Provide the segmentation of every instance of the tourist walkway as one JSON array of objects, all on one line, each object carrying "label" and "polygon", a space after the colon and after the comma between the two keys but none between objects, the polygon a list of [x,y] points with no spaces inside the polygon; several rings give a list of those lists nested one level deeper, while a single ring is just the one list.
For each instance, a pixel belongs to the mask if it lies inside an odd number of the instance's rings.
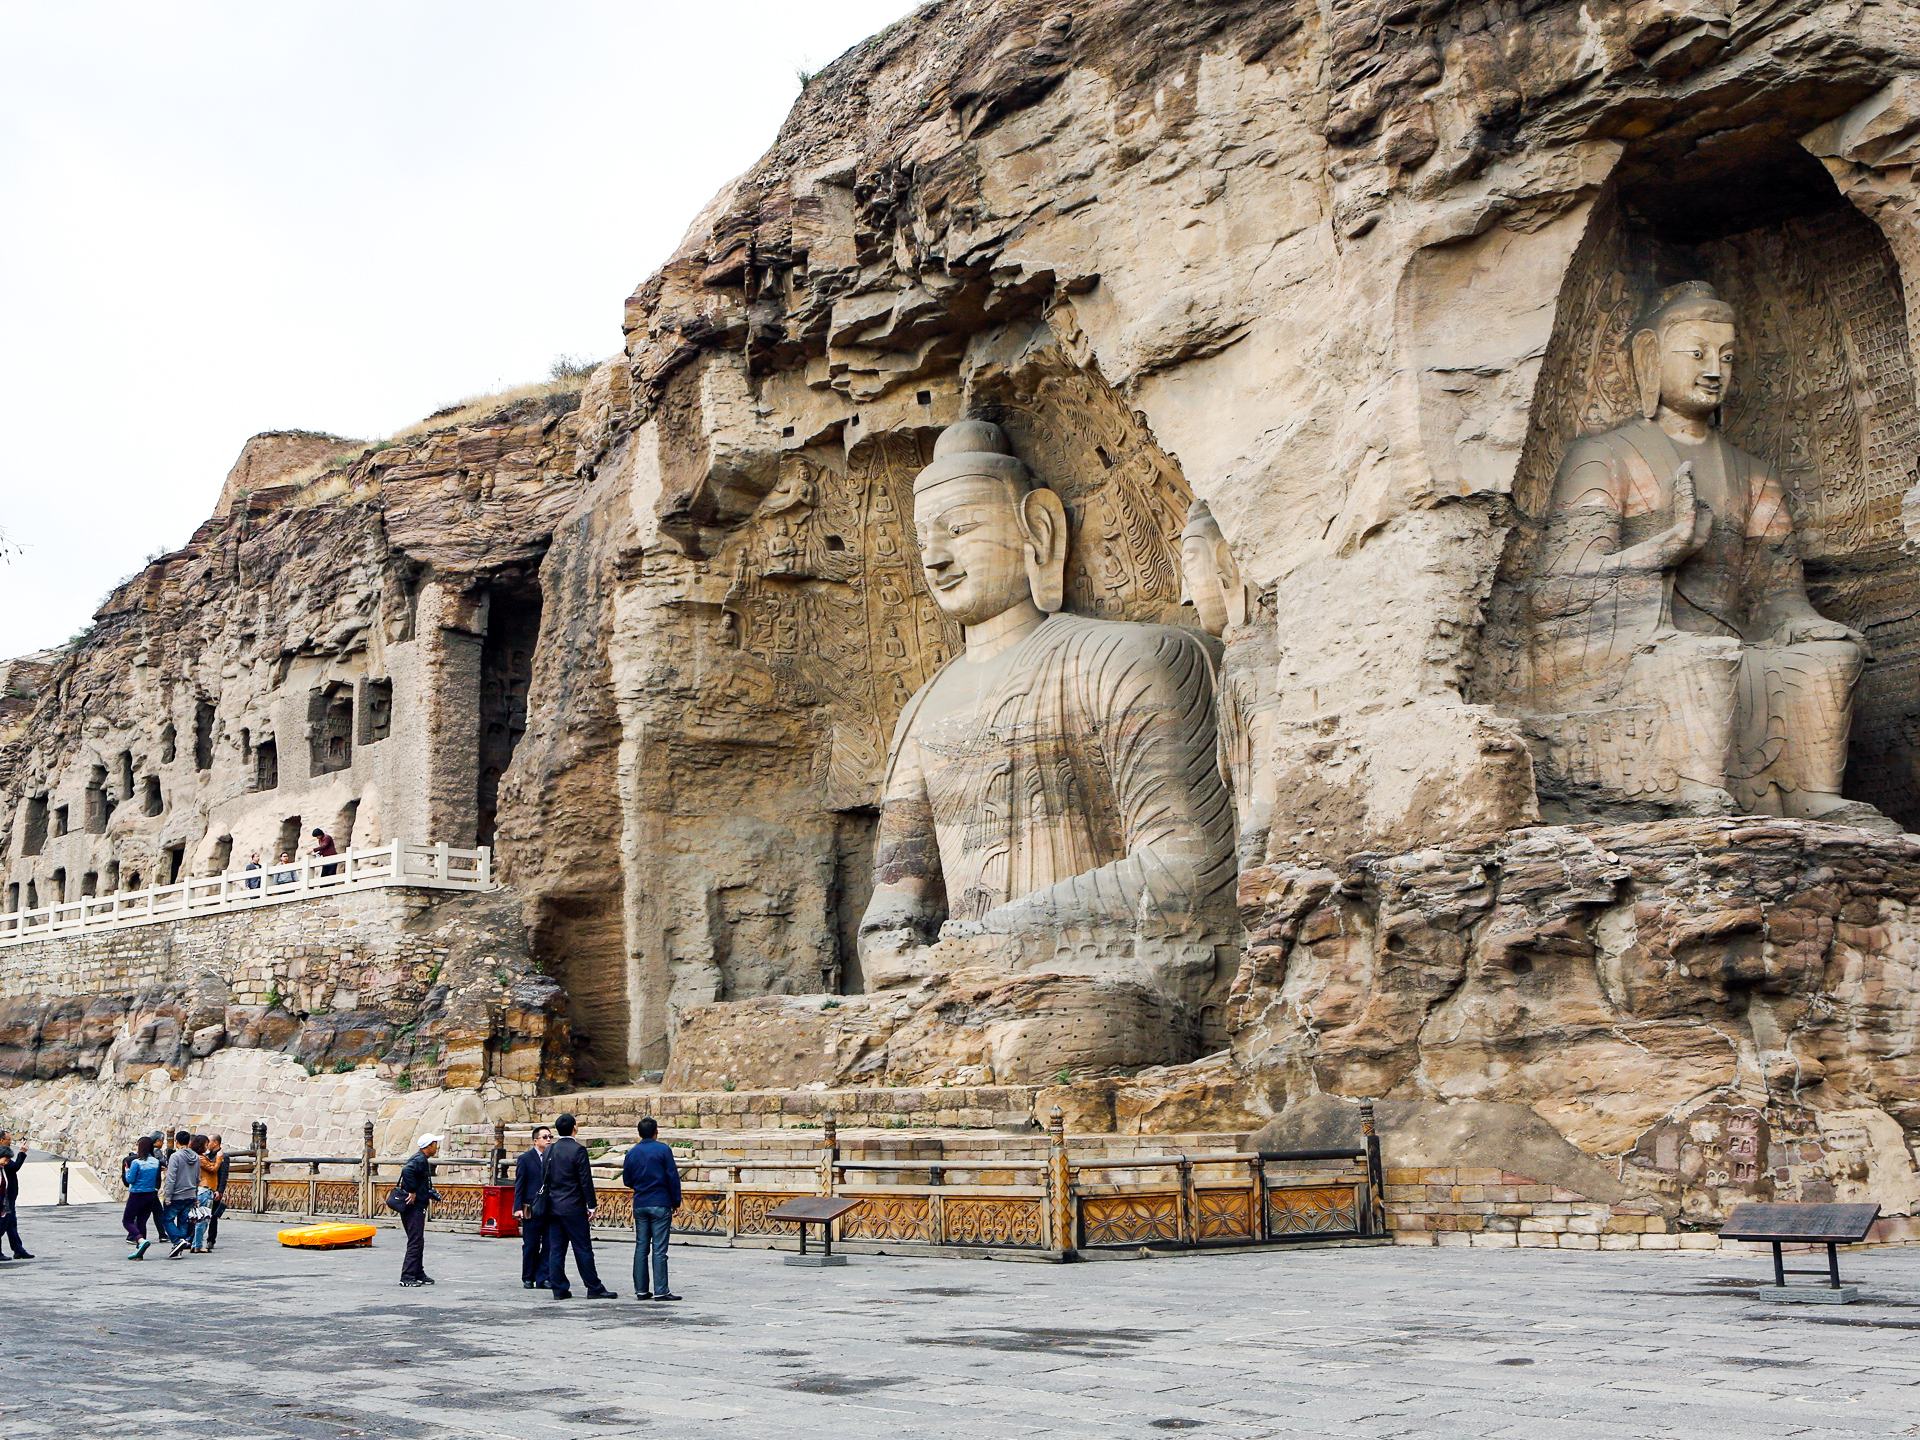
[{"label": "tourist walkway", "polygon": [[489,889],[492,885],[490,850],[397,842],[349,850],[327,857],[302,857],[253,871],[237,870],[165,885],[84,898],[51,906],[0,913],[0,946],[307,900],[321,896],[393,886],[466,891]]},{"label": "tourist walkway", "polygon": [[1845,1307],[1756,1304],[1768,1262],[1757,1256],[1410,1249],[1304,1252],[1058,1266],[858,1257],[842,1271],[791,1269],[774,1252],[674,1249],[675,1306],[632,1302],[628,1246],[600,1245],[601,1271],[622,1299],[557,1303],[518,1284],[518,1243],[432,1233],[426,1251],[434,1288],[399,1290],[396,1237],[384,1231],[373,1250],[309,1253],[280,1248],[266,1223],[226,1224],[217,1255],[127,1264],[115,1207],[24,1214],[24,1236],[42,1259],[5,1266],[11,1382],[0,1396],[0,1437],[136,1436],[143,1440],[369,1436],[425,1440],[710,1437],[720,1440],[843,1440],[847,1437],[1151,1437],[1189,1428],[1204,1436],[1480,1440],[1640,1440],[1644,1437],[1847,1440],[1920,1435],[1920,1250],[1872,1249],[1843,1259],[1871,1302]]}]

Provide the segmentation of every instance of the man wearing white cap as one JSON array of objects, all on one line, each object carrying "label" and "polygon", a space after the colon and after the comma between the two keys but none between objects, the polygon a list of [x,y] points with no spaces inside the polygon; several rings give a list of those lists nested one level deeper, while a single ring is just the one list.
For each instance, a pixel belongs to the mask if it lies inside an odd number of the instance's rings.
[{"label": "man wearing white cap", "polygon": [[429,1133],[418,1138],[416,1151],[404,1165],[393,1199],[401,1201],[397,1208],[407,1238],[400,1282],[402,1286],[414,1287],[436,1283],[424,1273],[423,1262],[425,1223],[429,1202],[441,1198],[431,1183],[431,1159],[436,1153],[442,1136]]}]

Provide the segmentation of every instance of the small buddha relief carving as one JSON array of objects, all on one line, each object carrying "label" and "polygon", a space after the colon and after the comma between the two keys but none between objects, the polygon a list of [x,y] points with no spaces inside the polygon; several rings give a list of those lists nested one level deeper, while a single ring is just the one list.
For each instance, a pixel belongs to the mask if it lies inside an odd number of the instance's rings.
[{"label": "small buddha relief carving", "polygon": [[1642,415],[1623,426],[1578,440],[1569,448],[1556,477],[1531,599],[1532,729],[1545,766],[1566,782],[1613,799],[1656,803],[1682,813],[1762,813],[1897,830],[1878,810],[1840,795],[1855,688],[1868,655],[1863,635],[1816,612],[1808,597],[1791,514],[1778,476],[1766,462],[1731,445],[1718,426],[1738,361],[1736,314],[1709,285],[1693,281],[1667,290],[1630,337],[1631,361]]},{"label": "small buddha relief carving", "polygon": [[1217,682],[1217,724],[1220,767],[1235,803],[1238,862],[1243,867],[1264,861],[1275,801],[1270,730],[1277,703],[1277,655],[1274,628],[1245,586],[1229,545],[1205,500],[1194,500],[1181,536],[1183,599],[1191,604],[1203,630],[1223,643]]}]

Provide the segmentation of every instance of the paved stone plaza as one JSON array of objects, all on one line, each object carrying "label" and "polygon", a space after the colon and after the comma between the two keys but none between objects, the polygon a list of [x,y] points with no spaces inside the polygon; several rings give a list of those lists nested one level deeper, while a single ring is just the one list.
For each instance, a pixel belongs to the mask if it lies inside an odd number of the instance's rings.
[{"label": "paved stone plaza", "polygon": [[769,1252],[675,1247],[680,1305],[637,1305],[628,1298],[630,1246],[599,1247],[619,1302],[554,1301],[517,1283],[518,1244],[449,1234],[429,1235],[430,1290],[398,1289],[398,1234],[383,1230],[374,1249],[312,1254],[279,1247],[265,1223],[229,1222],[217,1255],[126,1264],[114,1207],[26,1212],[22,1229],[40,1259],[1,1268],[10,1382],[0,1389],[0,1437],[410,1437],[913,1437],[1150,1436],[1187,1428],[1220,1437],[1511,1437],[1528,1440],[1631,1440],[1635,1437],[1920,1436],[1920,1250],[1869,1250],[1844,1259],[1866,1300],[1851,1307],[1756,1305],[1751,1288],[1766,1270],[1759,1257],[1394,1249],[1327,1250],[1064,1266],[856,1256],[845,1270],[797,1270]]}]

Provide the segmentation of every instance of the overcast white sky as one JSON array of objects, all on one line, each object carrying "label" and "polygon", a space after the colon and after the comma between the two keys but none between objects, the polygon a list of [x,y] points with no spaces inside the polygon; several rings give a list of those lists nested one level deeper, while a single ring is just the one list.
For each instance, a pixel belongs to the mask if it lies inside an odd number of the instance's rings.
[{"label": "overcast white sky", "polygon": [[0,390],[10,403],[0,435],[0,525],[17,551],[0,562],[0,658],[58,643],[83,627],[107,589],[157,551],[179,546],[211,509],[226,471],[249,434],[294,427],[379,437],[457,399],[543,377],[556,355],[601,358],[617,350],[623,298],[668,255],[701,205],[767,148],[798,92],[796,66],[818,67],[913,8],[909,0],[730,0],[726,5],[600,0],[0,0]]}]

